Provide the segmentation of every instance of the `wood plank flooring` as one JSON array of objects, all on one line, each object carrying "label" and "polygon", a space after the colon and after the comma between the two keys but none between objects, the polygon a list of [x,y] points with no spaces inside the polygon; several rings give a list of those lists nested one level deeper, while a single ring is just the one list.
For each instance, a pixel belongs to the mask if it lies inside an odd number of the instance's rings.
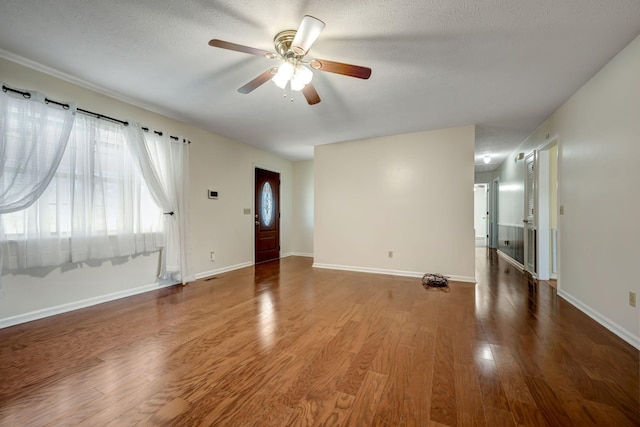
[{"label": "wood plank flooring", "polygon": [[639,352],[563,300],[546,283],[533,284],[491,250],[476,249],[478,285],[452,282],[449,291],[423,289],[419,279],[313,269],[310,259],[293,257],[220,275],[214,279],[152,292],[5,329],[0,330],[0,426],[47,426],[70,425],[95,426],[165,425],[186,426],[519,426],[640,426]]}]

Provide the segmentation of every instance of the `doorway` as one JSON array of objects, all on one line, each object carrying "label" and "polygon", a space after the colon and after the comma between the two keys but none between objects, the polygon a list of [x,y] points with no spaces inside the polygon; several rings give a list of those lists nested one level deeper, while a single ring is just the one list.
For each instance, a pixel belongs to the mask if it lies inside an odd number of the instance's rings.
[{"label": "doorway", "polygon": [[537,151],[535,150],[525,157],[526,172],[525,175],[525,196],[524,205],[525,218],[523,219],[524,231],[523,235],[524,241],[524,265],[525,273],[534,278],[537,278],[537,226],[538,218],[537,179],[536,161],[537,159]]},{"label": "doorway", "polygon": [[278,259],[280,254],[280,234],[279,230],[280,218],[280,177],[279,173],[258,168],[255,168],[255,202],[254,206],[255,220],[255,263],[258,263]]},{"label": "doorway", "polygon": [[490,190],[490,228],[489,232],[490,238],[489,247],[497,250],[499,246],[498,241],[498,234],[499,226],[498,228],[499,218],[499,179],[495,178],[492,183]]},{"label": "doorway", "polygon": [[558,177],[558,147],[555,138],[538,150],[538,196],[537,203],[539,207],[538,222],[538,241],[537,245],[538,251],[538,278],[541,280],[556,279],[558,271],[557,248],[557,220],[558,208],[557,199]]},{"label": "doorway", "polygon": [[475,247],[486,247],[488,244],[488,239],[489,235],[488,230],[488,220],[489,216],[488,205],[488,184],[474,184],[474,218],[475,240]]}]

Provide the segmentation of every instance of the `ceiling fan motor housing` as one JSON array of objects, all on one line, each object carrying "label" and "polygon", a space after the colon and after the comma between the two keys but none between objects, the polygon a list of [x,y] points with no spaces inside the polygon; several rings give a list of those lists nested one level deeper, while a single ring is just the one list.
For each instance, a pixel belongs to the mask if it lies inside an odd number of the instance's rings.
[{"label": "ceiling fan motor housing", "polygon": [[296,34],[296,30],[286,30],[277,34],[274,38],[274,47],[276,51],[282,58],[287,60],[298,61],[302,59],[304,55],[298,55],[291,50],[291,45],[294,39]]}]

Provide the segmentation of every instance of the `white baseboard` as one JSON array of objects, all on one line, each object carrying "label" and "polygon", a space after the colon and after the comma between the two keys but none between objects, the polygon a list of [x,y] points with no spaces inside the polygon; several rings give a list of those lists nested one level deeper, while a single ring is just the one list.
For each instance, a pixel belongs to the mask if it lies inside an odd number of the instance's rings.
[{"label": "white baseboard", "polygon": [[173,283],[156,283],[147,285],[95,297],[38,310],[18,315],[0,319],[0,329],[64,313],[84,308],[119,299],[151,291],[173,286]]},{"label": "white baseboard", "polygon": [[247,267],[254,265],[253,262],[247,262],[234,265],[213,270],[203,272],[195,274],[195,279],[197,280],[205,278],[232,271]]},{"label": "white baseboard", "polygon": [[556,294],[564,299],[597,322],[622,339],[640,351],[640,338],[619,325],[582,302],[571,295],[559,289],[558,289]]},{"label": "white baseboard", "polygon": [[308,257],[313,258],[313,253],[292,252],[291,252],[284,254],[280,257],[283,258],[291,256]]},{"label": "white baseboard", "polygon": [[499,250],[497,250],[498,255],[502,257],[508,262],[517,268],[521,271],[524,272],[524,265],[520,263],[519,262],[503,252]]},{"label": "white baseboard", "polygon": [[[422,278],[425,273],[421,272],[404,271],[398,270],[381,269],[377,268],[361,267],[338,265],[318,263],[314,263],[313,267],[317,268],[347,271],[367,273],[390,275],[396,276],[409,277]],[[476,283],[475,277],[460,276],[450,275],[444,274],[452,281]]]}]

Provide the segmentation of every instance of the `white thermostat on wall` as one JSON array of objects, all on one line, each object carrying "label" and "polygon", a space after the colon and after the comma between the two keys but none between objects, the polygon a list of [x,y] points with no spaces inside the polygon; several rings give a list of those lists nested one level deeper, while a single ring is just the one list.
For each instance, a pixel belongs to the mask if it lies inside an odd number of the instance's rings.
[{"label": "white thermostat on wall", "polygon": [[208,198],[211,199],[217,199],[218,197],[218,192],[216,191],[208,190]]}]

